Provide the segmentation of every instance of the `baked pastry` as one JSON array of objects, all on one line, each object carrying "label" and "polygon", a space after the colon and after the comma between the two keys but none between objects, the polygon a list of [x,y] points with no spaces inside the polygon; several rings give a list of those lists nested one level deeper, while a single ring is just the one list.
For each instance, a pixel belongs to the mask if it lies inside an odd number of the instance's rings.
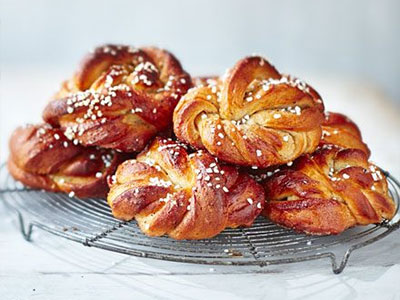
[{"label": "baked pastry", "polygon": [[180,101],[174,111],[174,132],[178,138],[196,148],[201,149],[207,149],[210,153],[223,160],[235,164],[246,166],[267,167],[288,162],[305,153],[313,152],[317,146],[321,136],[321,124],[323,120],[323,104],[317,92],[300,80],[289,76],[283,76],[262,57],[253,56],[242,59],[222,78],[210,83],[206,86],[199,85],[188,92]]},{"label": "baked pastry", "polygon": [[154,137],[158,132],[168,129],[172,122],[172,116],[173,110],[180,98],[192,85],[190,77],[182,68],[177,59],[170,53],[165,50],[154,48],[134,48],[126,46],[107,45],[98,48],[84,58],[79,69],[73,78],[63,83],[62,87],[45,109],[43,113],[44,120],[55,127],[60,127],[68,138],[86,146],[97,146],[119,150],[125,152],[134,152],[142,150],[150,139]]},{"label": "baked pastry", "polygon": [[193,86],[196,87],[203,87],[211,85],[211,86],[219,84],[219,77],[217,76],[198,76],[192,78]]},{"label": "baked pastry", "polygon": [[107,177],[115,173],[117,165],[122,161],[123,155],[112,150],[98,149],[93,147],[85,148],[79,145],[75,145],[66,138],[60,129],[54,128],[47,124],[40,124],[17,128],[13,133],[9,141],[10,153],[8,164],[8,168],[12,176],[17,180],[30,187],[56,192],[62,192],[69,193],[70,196],[87,197],[104,197],[108,190]]},{"label": "baked pastry", "polygon": [[361,132],[356,124],[346,116],[342,114],[338,113],[330,112],[326,112],[324,120],[322,126],[322,136],[319,145],[320,146],[332,144],[336,145],[342,148],[350,148],[359,149],[365,152],[369,159],[370,151],[368,147],[362,140]]},{"label": "baked pastry", "polygon": [[116,218],[124,220],[136,219],[142,231],[149,236],[155,236],[168,235],[175,239],[203,239],[215,236],[227,227],[250,226],[262,210],[264,205],[264,197],[263,188],[246,174],[241,173],[234,167],[220,165],[217,159],[206,152],[201,150],[191,154],[187,153],[186,146],[168,139],[156,138],[154,142],[134,160],[126,161],[119,166],[115,175],[110,182],[110,191],[107,198],[113,214]]},{"label": "baked pastry", "polygon": [[325,132],[319,148],[312,154],[303,155],[288,166],[276,170],[267,174],[267,179],[262,183],[265,188],[267,201],[263,214],[276,223],[303,233],[319,235],[336,234],[340,233],[352,226],[379,223],[386,219],[391,219],[395,212],[396,208],[393,200],[389,194],[387,181],[382,171],[372,163],[368,162],[369,152],[367,146],[363,143],[357,126],[343,115],[330,113],[323,127]]}]

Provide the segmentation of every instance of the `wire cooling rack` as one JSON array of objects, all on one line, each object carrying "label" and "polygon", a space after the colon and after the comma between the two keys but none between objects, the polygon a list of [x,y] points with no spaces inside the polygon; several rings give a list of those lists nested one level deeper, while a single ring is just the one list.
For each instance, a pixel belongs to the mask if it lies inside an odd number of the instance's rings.
[{"label": "wire cooling rack", "polygon": [[[350,255],[354,250],[364,247],[381,239],[400,227],[400,214],[397,208],[395,217],[390,221],[385,221],[381,224],[351,228],[338,236],[309,236],[296,233],[278,226],[261,217],[250,228],[228,229],[212,239],[193,241],[178,241],[165,237],[150,238],[142,234],[135,221],[127,222],[117,220],[113,217],[105,199],[87,199],[83,200],[72,198],[60,193],[52,193],[29,189],[12,179],[4,165],[0,169],[0,195],[7,208],[16,212],[24,239],[30,241],[33,229],[38,228],[67,239],[81,243],[86,246],[94,247],[135,256],[180,262],[216,265],[253,265],[266,266],[276,264],[292,263],[326,258],[331,261],[333,272],[337,274],[342,272],[346,265]],[[398,207],[400,196],[400,183],[385,171],[390,187],[390,192]]]}]

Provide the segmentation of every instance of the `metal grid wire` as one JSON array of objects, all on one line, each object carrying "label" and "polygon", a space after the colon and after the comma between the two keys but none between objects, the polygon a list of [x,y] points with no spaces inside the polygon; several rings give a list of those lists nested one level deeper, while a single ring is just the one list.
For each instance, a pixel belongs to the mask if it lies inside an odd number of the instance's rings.
[{"label": "metal grid wire", "polygon": [[[342,272],[347,263],[350,254],[355,250],[375,242],[389,234],[400,226],[400,214],[398,209],[394,218],[390,221],[386,221],[378,225],[365,226],[352,228],[337,236],[309,236],[296,233],[278,226],[261,217],[256,220],[252,227],[226,230],[214,238],[196,241],[178,241],[165,237],[147,237],[140,230],[135,221],[127,222],[120,221],[114,218],[105,200],[101,199],[88,199],[82,200],[59,193],[52,193],[28,189],[12,179],[3,164],[0,170],[0,195],[7,208],[16,211],[24,238],[30,241],[32,230],[36,227],[61,237],[78,242],[84,245],[136,256],[180,262],[216,265],[254,265],[265,266],[275,264],[291,263],[324,258],[330,259],[334,273]],[[400,183],[386,172],[388,178],[391,195],[395,200],[398,208],[400,198]]]}]

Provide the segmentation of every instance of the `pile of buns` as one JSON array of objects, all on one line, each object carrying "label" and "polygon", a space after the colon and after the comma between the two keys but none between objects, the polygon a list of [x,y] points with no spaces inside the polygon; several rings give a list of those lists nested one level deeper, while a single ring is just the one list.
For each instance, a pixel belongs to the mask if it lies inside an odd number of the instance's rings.
[{"label": "pile of buns", "polygon": [[393,217],[396,207],[389,194],[387,181],[381,170],[369,161],[370,151],[363,141],[358,127],[344,115],[326,112],[320,96],[312,87],[295,77],[280,74],[268,61],[259,56],[251,56],[241,59],[221,77],[191,77],[171,53],[157,48],[136,48],[119,45],[106,45],[97,48],[86,56],[73,77],[62,83],[60,91],[52,98],[43,111],[44,124],[21,126],[11,135],[8,168],[13,177],[29,187],[67,193],[71,197],[106,197],[114,216],[122,221],[135,219],[143,232],[151,236],[167,235],[175,239],[201,239],[213,237],[228,227],[250,226],[259,215],[275,223],[302,233],[320,235],[339,234],[351,226],[378,223]]}]

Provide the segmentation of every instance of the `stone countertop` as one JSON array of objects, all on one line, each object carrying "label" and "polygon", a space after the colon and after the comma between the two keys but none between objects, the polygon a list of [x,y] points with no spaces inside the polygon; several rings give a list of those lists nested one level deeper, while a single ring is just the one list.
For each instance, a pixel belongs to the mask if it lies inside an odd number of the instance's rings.
[{"label": "stone countertop", "polygon": [[[348,266],[341,275],[333,275],[329,260],[323,260],[286,265],[263,267],[236,267],[192,265],[132,257],[88,247],[53,236],[37,229],[33,234],[33,242],[26,242],[18,231],[16,216],[4,208],[0,200],[0,294],[2,299],[154,299],[329,299],[400,299],[400,252],[399,231],[376,243],[352,253]],[[373,161],[400,179],[400,110],[371,84],[341,79],[341,80],[310,75],[312,85],[317,87],[325,102],[327,109],[346,113],[359,124],[365,140],[371,148]],[[38,70],[6,70],[1,78],[0,135],[0,160],[4,161],[7,155],[7,139],[12,129],[20,124],[39,121],[41,111],[46,101],[63,77],[64,72],[48,69]]]}]

